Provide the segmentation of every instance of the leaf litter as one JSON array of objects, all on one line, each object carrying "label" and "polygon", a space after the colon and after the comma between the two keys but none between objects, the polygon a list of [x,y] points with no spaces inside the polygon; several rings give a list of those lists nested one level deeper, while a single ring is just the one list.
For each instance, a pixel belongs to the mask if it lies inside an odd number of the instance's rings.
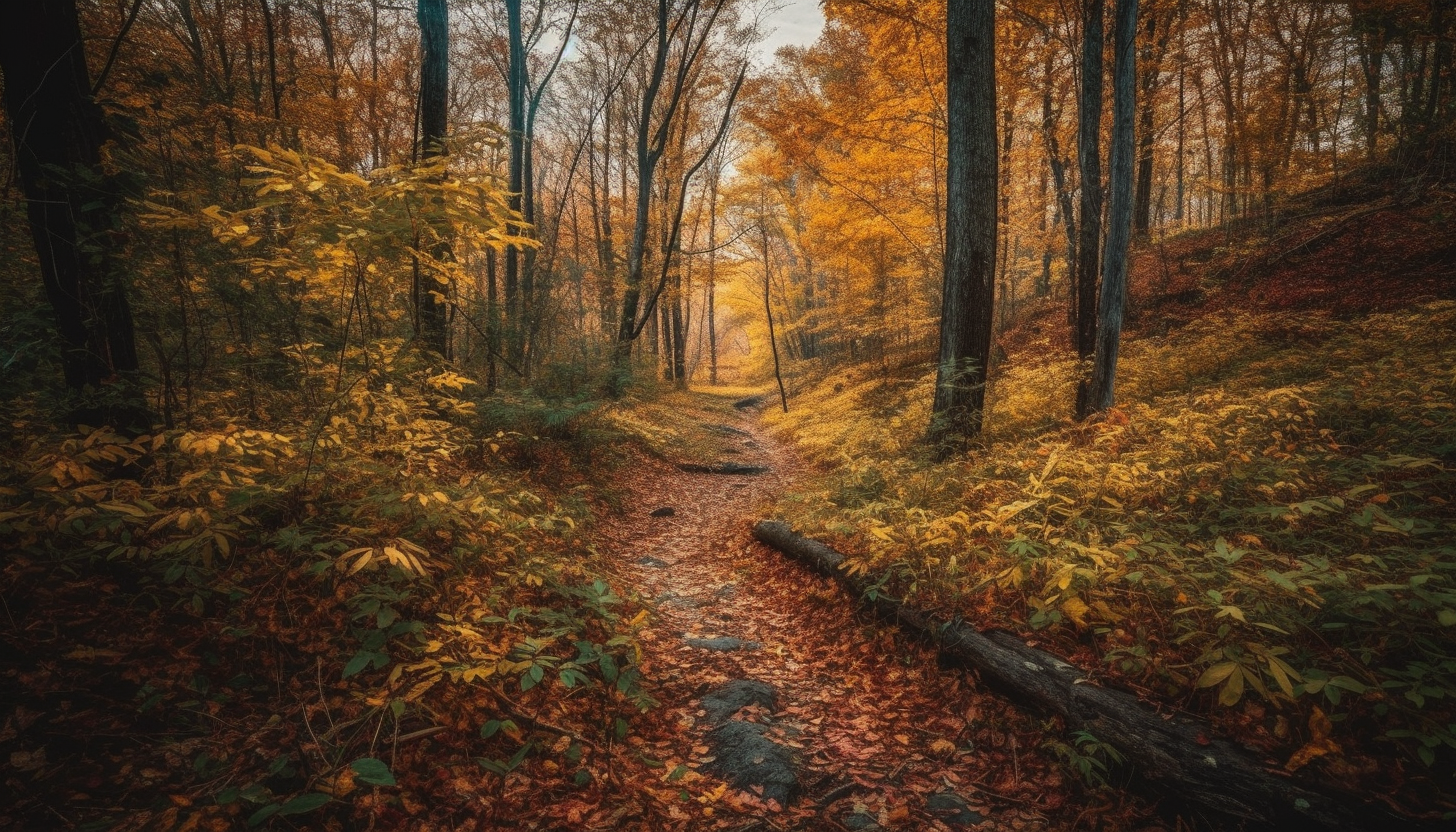
[{"label": "leaf litter", "polygon": [[[785,447],[746,417],[728,436],[738,438],[739,462],[769,470],[751,478],[691,472],[643,453],[620,473],[626,509],[601,525],[596,538],[627,585],[653,610],[640,636],[644,647],[643,674],[659,707],[638,722],[627,742],[635,751],[636,779],[677,774],[670,787],[650,789],[643,829],[754,829],[843,829],[846,816],[868,817],[884,828],[953,829],[931,796],[958,794],[986,829],[1060,829],[1090,823],[1109,828],[1158,825],[1147,806],[1111,792],[1089,790],[1069,777],[1047,749],[1049,725],[982,689],[965,671],[940,668],[934,650],[867,616],[830,583],[751,539],[750,528],[800,470]],[[764,724],[767,735],[797,755],[803,795],[790,807],[723,787],[715,778],[698,775],[714,761],[705,737],[719,716],[703,709],[703,695],[737,679],[767,683],[777,692],[777,711],[754,703],[738,711],[738,718]],[[705,639],[737,639],[761,645],[754,651],[713,652],[693,647]],[[648,511],[670,497],[672,516],[651,517]]]}]

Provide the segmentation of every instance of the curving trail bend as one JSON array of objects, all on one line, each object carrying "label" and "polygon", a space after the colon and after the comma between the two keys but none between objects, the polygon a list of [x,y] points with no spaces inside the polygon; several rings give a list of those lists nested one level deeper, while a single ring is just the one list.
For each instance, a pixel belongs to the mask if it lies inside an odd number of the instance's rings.
[{"label": "curving trail bend", "polygon": [[[1146,811],[1072,783],[1047,749],[1040,724],[981,688],[964,671],[939,669],[935,651],[869,619],[830,583],[753,540],[750,527],[801,472],[787,447],[761,429],[751,413],[731,424],[710,426],[731,440],[727,461],[770,469],[759,476],[692,473],[644,454],[626,470],[624,511],[601,525],[596,543],[612,557],[624,585],[636,591],[655,611],[642,637],[646,654],[643,671],[660,706],[633,728],[630,757],[647,769],[631,775],[658,779],[641,806],[612,822],[656,829],[1068,829],[1087,823],[1147,822]],[[709,731],[716,723],[701,705],[703,699],[734,680],[755,680],[775,688],[773,705],[751,704],[736,715],[793,757],[797,787],[787,807],[772,799],[774,788],[725,789],[711,773],[722,748]]]}]

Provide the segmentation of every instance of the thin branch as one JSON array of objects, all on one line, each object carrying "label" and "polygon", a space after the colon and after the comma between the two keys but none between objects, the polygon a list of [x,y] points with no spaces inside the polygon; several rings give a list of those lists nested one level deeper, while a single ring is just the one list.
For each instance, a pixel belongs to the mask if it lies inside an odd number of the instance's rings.
[{"label": "thin branch", "polygon": [[107,79],[125,39],[136,19],[144,0],[135,0],[109,52],[108,57],[92,87],[91,93],[93,97],[99,93]]}]

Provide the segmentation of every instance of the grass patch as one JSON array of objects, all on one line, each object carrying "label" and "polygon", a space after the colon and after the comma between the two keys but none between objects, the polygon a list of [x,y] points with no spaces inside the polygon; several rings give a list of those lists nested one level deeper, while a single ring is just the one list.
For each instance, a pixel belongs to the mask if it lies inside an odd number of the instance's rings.
[{"label": "grass patch", "polygon": [[713,462],[729,459],[735,445],[733,427],[742,414],[733,403],[761,393],[762,389],[747,387],[705,387],[692,390],[649,391],[644,395],[628,399],[605,408],[600,417],[604,428],[640,445],[655,456],[673,462]]}]

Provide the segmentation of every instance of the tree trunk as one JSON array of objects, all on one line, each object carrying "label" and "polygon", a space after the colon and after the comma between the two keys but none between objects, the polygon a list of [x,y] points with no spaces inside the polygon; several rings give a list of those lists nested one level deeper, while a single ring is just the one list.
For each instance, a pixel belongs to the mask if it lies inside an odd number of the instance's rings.
[{"label": "tree trunk", "polygon": [[[444,143],[447,131],[449,34],[447,0],[418,0],[417,15],[421,36],[420,141],[422,158],[428,159],[445,154]],[[416,261],[414,273],[414,289],[418,336],[425,347],[449,358],[448,303],[443,299],[449,287],[439,281],[433,273],[427,274]],[[438,262],[448,260],[451,255],[448,241],[442,238],[433,246],[432,255]]]},{"label": "tree trunk", "polygon": [[1103,259],[1099,307],[1099,322],[1089,412],[1103,411],[1113,406],[1115,377],[1127,291],[1128,256],[1133,204],[1134,123],[1136,106],[1136,37],[1138,0],[1117,0],[1114,27],[1113,114],[1109,172],[1110,203],[1108,213],[1108,230]]},{"label": "tree trunk", "polygon": [[[526,72],[520,0],[505,0],[508,32],[508,55],[507,86],[509,113],[509,147],[508,182],[510,208],[519,214],[522,210],[525,186]],[[519,366],[524,346],[523,300],[520,289],[521,251],[513,246],[506,249],[503,287],[505,341],[510,360]]]},{"label": "tree trunk", "polygon": [[[1067,186],[1066,164],[1062,157],[1057,134],[1059,123],[1059,109],[1054,109],[1052,96],[1053,72],[1052,54],[1049,49],[1044,63],[1043,78],[1044,83],[1042,109],[1044,141],[1051,173],[1057,208],[1055,216],[1065,232],[1067,273],[1073,285],[1068,295],[1073,299],[1068,305],[1068,319],[1072,332],[1076,330],[1075,274],[1077,259],[1077,233],[1074,224],[1074,209],[1071,193]],[[1049,293],[1050,289],[1050,261],[1046,260],[1045,270]]]},{"label": "tree trunk", "polygon": [[101,110],[93,100],[75,0],[29,0],[0,3],[0,69],[4,75],[4,98],[14,151],[15,173],[26,201],[27,214],[47,298],[55,314],[62,345],[62,366],[66,384],[75,391],[132,376],[139,370],[132,317],[122,276],[113,256],[112,232],[117,196],[101,169],[101,148],[109,137]]},{"label": "tree trunk", "polygon": [[1184,5],[1180,2],[1179,26],[1180,30],[1180,41],[1178,67],[1178,106],[1176,144],[1175,175],[1176,202],[1174,218],[1175,225],[1181,230],[1185,221],[1186,183],[1185,179],[1186,163],[1186,74],[1187,62],[1186,39],[1186,22]]},{"label": "tree trunk", "polygon": [[718,358],[715,303],[716,285],[716,256],[717,250],[716,233],[718,198],[718,192],[722,168],[721,155],[715,158],[709,186],[709,254],[706,307],[706,318],[710,364],[710,384],[716,385],[718,381]]},{"label": "tree trunk", "polygon": [[997,153],[995,66],[995,5],[993,0],[951,0],[947,11],[947,191],[946,240],[937,378],[928,438],[945,456],[980,433],[994,317],[994,294],[997,223],[998,160]]},{"label": "tree trunk", "polygon": [[780,394],[781,406],[784,413],[788,412],[786,389],[782,377],[780,357],[776,339],[775,325],[771,302],[771,263],[765,201],[760,201],[759,224],[764,275],[763,280],[763,299],[767,323],[775,377]]},{"label": "tree trunk", "polygon": [[689,299],[684,289],[682,276],[680,272],[674,279],[673,293],[671,301],[672,347],[671,357],[674,379],[678,388],[687,389],[687,363],[686,359],[687,323],[684,307]]},{"label": "tree trunk", "polygon": [[628,377],[631,345],[638,335],[638,314],[645,263],[648,223],[650,217],[653,180],[661,150],[652,146],[652,118],[665,72],[669,48],[669,0],[659,0],[656,24],[656,47],[649,79],[644,91],[636,136],[637,196],[632,240],[628,252],[627,270],[614,355],[614,374],[611,393],[621,394]]},{"label": "tree trunk", "polygon": [[499,382],[497,362],[499,349],[499,309],[496,250],[488,247],[486,251],[486,303],[487,323],[486,328],[487,374],[486,393],[496,393]]},{"label": "tree trunk", "polygon": [[[1083,0],[1082,78],[1079,96],[1078,153],[1081,185],[1078,254],[1073,302],[1075,306],[1074,342],[1079,360],[1087,362],[1095,354],[1097,325],[1096,313],[1103,202],[1100,141],[1103,100],[1103,62],[1104,0]],[[1089,378],[1083,373],[1078,382],[1075,415],[1080,420],[1087,415],[1090,402]]]},{"label": "tree trunk", "polygon": [[[1134,201],[1134,231],[1139,239],[1147,237],[1150,231],[1153,211],[1153,190],[1155,135],[1155,113],[1156,95],[1162,83],[1162,68],[1174,28],[1175,16],[1166,1],[1145,7],[1144,41],[1140,50],[1144,58],[1144,73],[1138,81],[1138,92],[1141,102],[1139,117],[1136,191]],[[1161,222],[1162,210],[1160,205],[1159,213]]]},{"label": "tree trunk", "polygon": [[[658,164],[667,147],[679,109],[688,91],[691,70],[706,46],[715,23],[727,0],[714,0],[705,18],[700,20],[702,0],[689,0],[679,12],[679,23],[686,19],[686,26],[670,26],[668,0],[659,0],[657,13],[656,47],[643,98],[636,140],[638,187],[635,226],[631,243],[615,352],[610,394],[620,395],[630,374],[630,349],[645,322],[649,320],[664,288],[673,257],[665,257],[656,283],[646,300],[646,309],[639,313],[642,296],[649,217],[651,213],[652,185]],[[722,121],[703,156],[684,173],[663,251],[676,252],[686,195],[691,179],[717,148],[731,123],[732,108],[748,71],[744,63],[728,94]],[[662,112],[655,130],[652,123],[671,50],[670,31],[679,33],[684,42]]]},{"label": "tree trunk", "polygon": [[[1160,55],[1153,55],[1145,68],[1146,75],[1140,84],[1142,95],[1137,141],[1137,173],[1133,215],[1133,227],[1139,239],[1147,237],[1150,233],[1152,209],[1152,181],[1154,173],[1155,120],[1154,101],[1158,83]],[[1155,35],[1156,23],[1154,15],[1148,15],[1148,37],[1150,41]]]}]

